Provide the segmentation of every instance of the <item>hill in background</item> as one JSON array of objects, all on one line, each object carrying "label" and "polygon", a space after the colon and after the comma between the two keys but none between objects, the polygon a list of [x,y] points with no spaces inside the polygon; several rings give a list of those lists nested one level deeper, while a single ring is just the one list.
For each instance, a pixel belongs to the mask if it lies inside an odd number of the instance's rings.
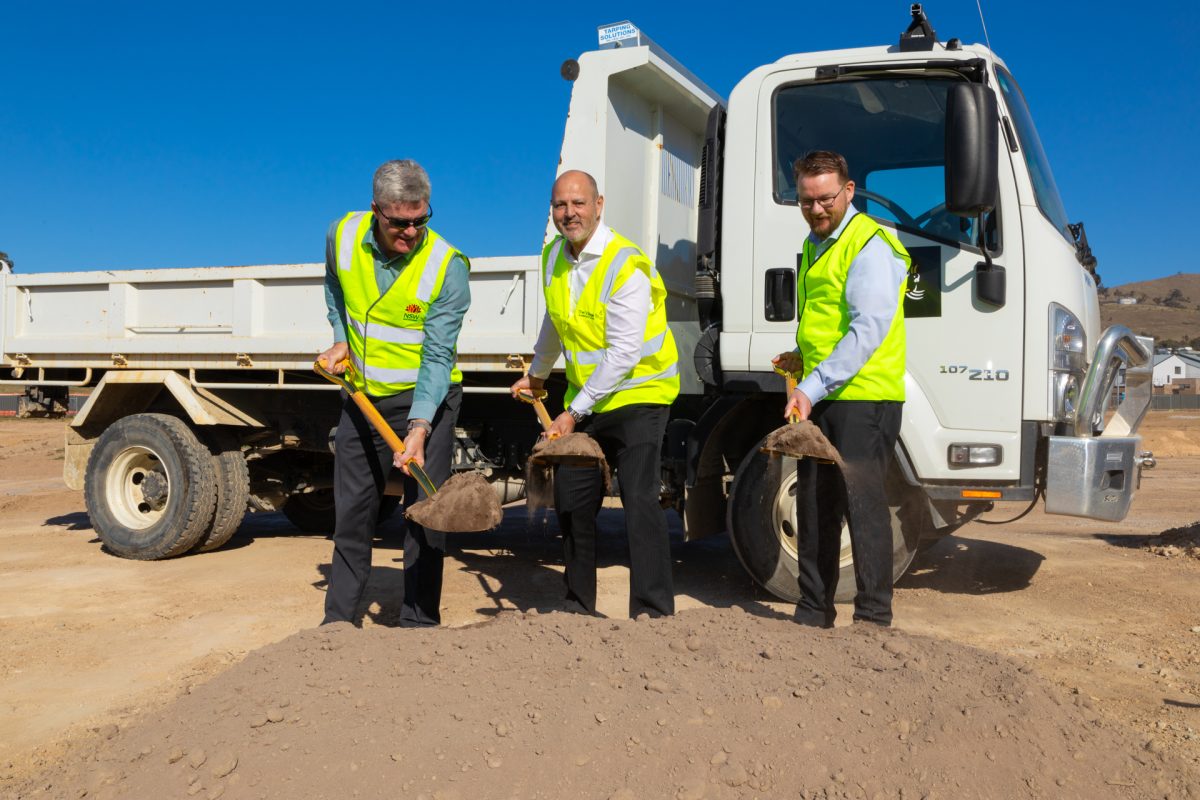
[{"label": "hill in background", "polygon": [[[1118,324],[1125,325],[1138,335],[1152,336],[1160,347],[1191,346],[1200,349],[1200,274],[1179,273],[1172,276],[1103,288],[1100,292],[1100,309],[1103,327]],[[1137,298],[1137,305],[1123,305],[1117,301],[1122,298]]]}]

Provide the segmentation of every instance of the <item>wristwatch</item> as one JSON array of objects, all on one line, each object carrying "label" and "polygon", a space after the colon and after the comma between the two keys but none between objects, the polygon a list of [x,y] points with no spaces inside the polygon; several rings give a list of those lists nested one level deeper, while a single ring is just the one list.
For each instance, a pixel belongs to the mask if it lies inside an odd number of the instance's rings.
[{"label": "wristwatch", "polygon": [[567,409],[567,412],[578,426],[589,414],[586,412],[581,412],[569,407]]},{"label": "wristwatch", "polygon": [[428,421],[417,419],[413,419],[408,422],[407,428],[407,432],[411,433],[415,427],[423,430],[428,438],[432,433],[432,425]]}]

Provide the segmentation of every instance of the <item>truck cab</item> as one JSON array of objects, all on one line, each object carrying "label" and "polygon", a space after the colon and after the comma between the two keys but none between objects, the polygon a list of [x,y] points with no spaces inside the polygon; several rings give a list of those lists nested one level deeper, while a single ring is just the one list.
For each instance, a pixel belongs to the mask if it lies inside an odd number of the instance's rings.
[{"label": "truck cab", "polygon": [[[606,107],[584,105],[593,92],[576,87],[561,164],[597,171],[610,209],[628,209],[634,238],[668,270],[682,255],[696,258],[692,290],[673,323],[695,336],[694,365],[703,401],[693,415],[679,414],[666,443],[689,539],[727,529],[744,564],[756,580],[781,597],[795,599],[795,462],[759,453],[759,441],[781,421],[785,384],[772,370],[771,358],[796,346],[798,258],[809,230],[797,204],[792,162],[810,150],[834,150],[846,156],[856,188],[854,206],[894,232],[914,259],[904,300],[907,338],[906,399],[892,482],[896,578],[906,569],[920,541],[946,534],[1001,501],[1045,502],[1053,512],[1120,520],[1126,512],[1141,461],[1135,429],[1150,400],[1146,371],[1152,344],[1121,328],[1100,332],[1094,263],[1081,225],[1071,225],[1024,97],[1008,67],[985,46],[937,41],[918,4],[911,24],[895,45],[785,56],[744,76],[725,102],[627,22],[600,29],[625,31],[625,37],[581,58],[570,74],[609,85]],[[575,133],[597,119],[643,146],[620,149]],[[1133,388],[1116,414],[1106,411],[1114,379],[1123,367]],[[676,188],[693,180],[696,207],[694,235]],[[683,233],[650,229],[644,197],[652,197],[659,225],[670,224]],[[645,111],[647,126],[632,125],[631,104]],[[694,107],[708,104],[702,137]],[[663,164],[692,167],[683,181]],[[844,536],[844,570],[851,568],[848,536]],[[638,181],[631,165],[651,161]],[[624,87],[643,87],[631,103]],[[576,106],[592,115],[577,123]]]}]

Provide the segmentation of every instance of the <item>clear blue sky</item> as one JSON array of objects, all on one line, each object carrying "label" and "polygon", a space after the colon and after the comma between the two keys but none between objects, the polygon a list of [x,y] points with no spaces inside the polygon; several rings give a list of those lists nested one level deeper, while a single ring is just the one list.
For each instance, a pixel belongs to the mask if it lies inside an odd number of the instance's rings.
[{"label": "clear blue sky", "polygon": [[[651,3],[541,4],[424,2],[310,3],[9,2],[0,7],[3,68],[0,86],[0,249],[11,254],[19,272],[311,262],[323,259],[323,238],[330,219],[369,204],[371,171],[386,158],[416,157],[433,176],[435,226],[471,256],[536,253],[542,234],[571,87],[557,73],[562,60],[596,47],[596,25],[629,18],[724,97],[747,71],[789,53],[893,43],[908,21],[908,2],[868,0],[846,6],[803,3]],[[1191,144],[1200,128],[1200,63],[1193,54],[1198,6],[1177,0],[1154,4],[982,0],[992,46],[1013,70],[1030,103],[1072,220],[1084,219],[1107,285],[1199,270],[1194,261],[1195,198],[1200,196],[1200,160]],[[935,0],[924,5],[941,39],[984,40],[974,0]]]}]

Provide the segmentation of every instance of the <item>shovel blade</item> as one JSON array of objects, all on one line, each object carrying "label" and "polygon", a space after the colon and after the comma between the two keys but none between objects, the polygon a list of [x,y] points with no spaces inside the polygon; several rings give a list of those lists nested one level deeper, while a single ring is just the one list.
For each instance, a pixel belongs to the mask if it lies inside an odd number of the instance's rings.
[{"label": "shovel blade", "polygon": [[477,472],[469,471],[454,475],[445,482],[436,493],[414,504],[404,512],[407,518],[431,530],[450,533],[483,532],[497,527],[503,519],[503,513],[498,499],[485,478]]}]

